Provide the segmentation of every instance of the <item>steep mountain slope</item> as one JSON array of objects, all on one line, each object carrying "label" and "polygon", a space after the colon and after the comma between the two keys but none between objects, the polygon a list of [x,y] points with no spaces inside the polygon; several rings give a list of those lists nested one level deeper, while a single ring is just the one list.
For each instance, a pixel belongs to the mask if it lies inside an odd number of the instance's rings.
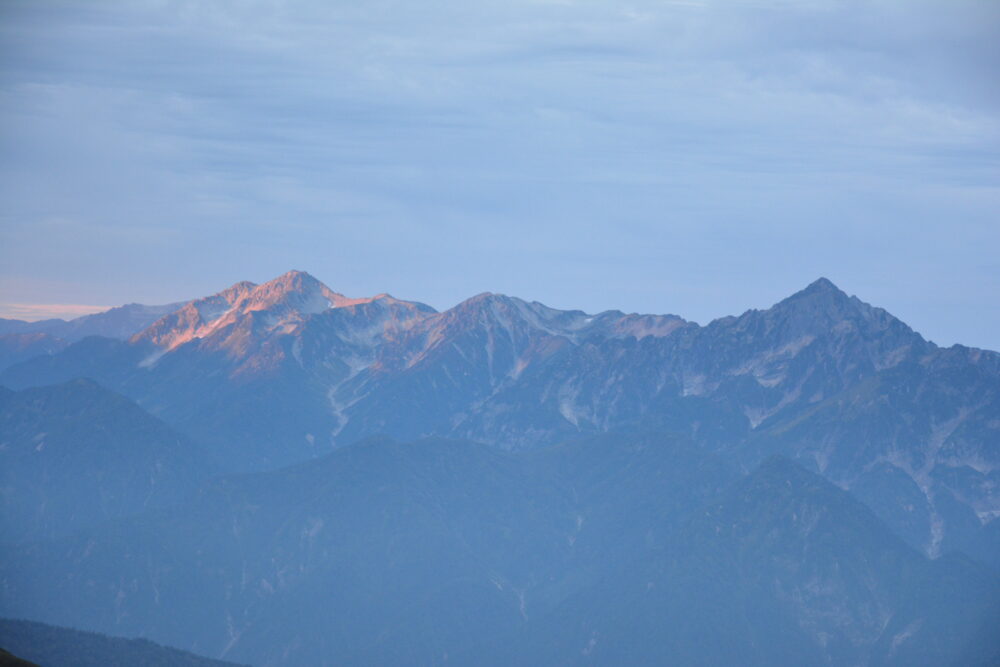
[{"label": "steep mountain slope", "polygon": [[668,658],[686,664],[946,664],[974,643],[996,595],[995,581],[970,562],[948,559],[933,562],[903,544],[869,511],[846,493],[786,461],[772,460],[748,478],[738,479],[719,460],[683,442],[654,437],[608,436],[569,446],[511,454],[468,442],[433,440],[404,444],[378,439],[341,449],[322,459],[280,471],[220,479],[188,505],[113,523],[68,539],[8,548],[0,566],[1,612],[117,634],[138,634],[201,653],[269,665],[396,664],[658,664]]},{"label": "steep mountain slope", "polygon": [[0,516],[4,541],[37,539],[67,534],[112,519],[179,502],[192,493],[215,469],[201,448],[123,397],[84,379],[61,385],[12,391],[0,387]]},{"label": "steep mountain slope", "polygon": [[982,525],[993,520],[1000,505],[997,488],[1000,477],[1000,399],[1000,355],[957,347],[939,350],[885,370],[820,403],[798,417],[764,430],[756,443],[769,451],[779,451],[806,463],[864,500],[904,537],[933,555],[958,549],[1000,565],[1000,552]]},{"label": "steep mountain slope", "polygon": [[[19,655],[37,662],[40,667],[131,667],[139,665],[146,667],[237,667],[235,663],[213,660],[182,651],[158,645],[146,640],[111,637],[27,621],[0,619],[0,645]],[[0,664],[7,665],[3,658],[0,652]]]}]

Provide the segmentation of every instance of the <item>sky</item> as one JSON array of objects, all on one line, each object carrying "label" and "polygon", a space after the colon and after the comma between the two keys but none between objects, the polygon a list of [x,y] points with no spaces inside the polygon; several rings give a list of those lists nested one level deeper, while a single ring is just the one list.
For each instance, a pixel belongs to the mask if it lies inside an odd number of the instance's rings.
[{"label": "sky", "polygon": [[1000,347],[1000,1],[773,0],[679,1],[469,0],[425,1],[141,0],[85,3],[5,0],[0,12],[0,317],[80,312],[128,302],[163,303],[212,294],[241,279],[261,282],[291,269],[306,270],[349,297],[386,292],[444,309],[482,291],[502,292],[561,308],[672,313],[700,322],[773,304],[821,276],[901,318],[934,342]]}]

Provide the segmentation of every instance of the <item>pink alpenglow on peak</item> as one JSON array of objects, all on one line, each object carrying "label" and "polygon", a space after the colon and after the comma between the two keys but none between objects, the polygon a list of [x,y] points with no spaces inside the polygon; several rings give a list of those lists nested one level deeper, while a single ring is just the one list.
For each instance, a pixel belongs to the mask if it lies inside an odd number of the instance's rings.
[{"label": "pink alpenglow on peak", "polygon": [[365,304],[381,299],[392,299],[384,294],[363,298],[350,298],[334,291],[306,272],[292,270],[261,285],[246,281],[238,283],[215,295],[191,301],[176,311],[165,316],[132,338],[133,342],[148,341],[168,351],[194,339],[202,339],[252,318],[255,328],[271,332],[290,332],[310,316],[332,309]]}]

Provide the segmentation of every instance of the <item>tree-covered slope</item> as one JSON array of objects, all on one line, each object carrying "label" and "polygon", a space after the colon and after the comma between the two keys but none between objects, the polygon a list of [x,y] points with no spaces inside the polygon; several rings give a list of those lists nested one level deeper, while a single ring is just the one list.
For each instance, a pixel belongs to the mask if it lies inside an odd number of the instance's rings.
[{"label": "tree-covered slope", "polygon": [[970,561],[951,557],[932,561],[906,544],[853,496],[784,459],[771,459],[748,477],[740,477],[721,461],[676,438],[610,435],[534,452],[506,453],[476,443],[435,439],[404,444],[378,439],[347,447],[319,460],[279,471],[217,479],[186,505],[116,521],[74,537],[8,548],[0,568],[3,613],[123,635],[139,634],[203,654],[266,665],[401,664],[658,664],[672,660],[685,664],[946,664],[968,648],[998,592],[992,575]]}]

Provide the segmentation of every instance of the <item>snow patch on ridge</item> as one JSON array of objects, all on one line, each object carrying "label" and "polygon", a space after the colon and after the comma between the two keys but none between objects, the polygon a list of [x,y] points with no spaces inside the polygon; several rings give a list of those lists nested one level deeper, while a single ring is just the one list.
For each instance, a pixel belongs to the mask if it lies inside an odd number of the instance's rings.
[{"label": "snow patch on ridge", "polygon": [[155,351],[139,362],[138,367],[148,369],[153,367],[170,349],[164,348]]},{"label": "snow patch on ridge", "polygon": [[580,420],[585,418],[585,414],[576,406],[576,399],[579,394],[579,389],[565,383],[559,390],[557,399],[560,414],[575,427],[579,428],[579,424]]}]

